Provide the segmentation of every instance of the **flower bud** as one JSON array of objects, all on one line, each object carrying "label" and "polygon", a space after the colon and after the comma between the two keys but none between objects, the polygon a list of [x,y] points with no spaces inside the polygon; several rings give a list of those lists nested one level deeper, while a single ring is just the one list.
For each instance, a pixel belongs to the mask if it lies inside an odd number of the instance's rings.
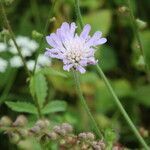
[{"label": "flower bud", "polygon": [[87,136],[87,139],[92,140],[96,139],[95,138],[95,135],[93,133],[89,132],[88,132],[86,136]]},{"label": "flower bud", "polygon": [[14,144],[15,144],[20,140],[20,136],[16,133],[11,133],[10,136],[10,142]]},{"label": "flower bud", "polygon": [[72,132],[73,131],[73,127],[69,124],[67,123],[63,123],[61,126],[61,128],[65,130],[67,132]]},{"label": "flower bud", "polygon": [[21,136],[23,137],[27,137],[28,135],[28,130],[26,129],[19,129],[18,131]]},{"label": "flower bud", "polygon": [[144,57],[141,55],[140,54],[139,58],[136,63],[137,67],[141,68],[139,69],[144,69],[145,65]]},{"label": "flower bud", "polygon": [[57,18],[53,17],[51,19],[50,17],[49,23],[54,22],[57,20],[55,19]]},{"label": "flower bud", "polygon": [[118,11],[121,13],[125,13],[129,11],[129,10],[126,6],[122,6],[118,8]]},{"label": "flower bud", "polygon": [[48,120],[38,120],[35,125],[36,126],[38,126],[42,129],[48,127],[50,123],[49,122]]},{"label": "flower bud", "polygon": [[25,126],[27,123],[28,122],[26,117],[24,115],[20,115],[20,117],[19,115],[13,124],[13,126]]},{"label": "flower bud", "polygon": [[147,27],[147,23],[139,19],[136,19],[136,23],[139,29],[141,29],[141,30]]},{"label": "flower bud", "polygon": [[55,140],[57,139],[58,135],[54,132],[51,132],[47,133],[47,135],[50,139]]},{"label": "flower bud", "polygon": [[17,145],[19,149],[25,150],[29,150],[33,149],[32,142],[31,144],[30,140],[23,140],[19,141],[19,143]]},{"label": "flower bud", "polygon": [[39,39],[43,38],[43,34],[40,33],[35,30],[33,30],[32,33],[32,37],[35,39]]},{"label": "flower bud", "polygon": [[8,117],[7,116],[3,116],[0,120],[0,126],[11,126],[12,122],[12,120]]},{"label": "flower bud", "polygon": [[86,133],[81,133],[78,135],[79,139],[86,139],[87,137]]},{"label": "flower bud", "polygon": [[56,124],[53,128],[53,131],[57,133],[59,133],[61,129],[61,127],[57,125]]},{"label": "flower bud", "polygon": [[31,128],[30,131],[34,133],[39,133],[41,129],[39,126],[35,126]]},{"label": "flower bud", "polygon": [[104,141],[101,140],[96,143],[103,149],[105,148],[105,144]]},{"label": "flower bud", "polygon": [[142,136],[144,137],[148,137],[149,135],[148,130],[144,129],[146,128],[141,127],[139,131]]}]

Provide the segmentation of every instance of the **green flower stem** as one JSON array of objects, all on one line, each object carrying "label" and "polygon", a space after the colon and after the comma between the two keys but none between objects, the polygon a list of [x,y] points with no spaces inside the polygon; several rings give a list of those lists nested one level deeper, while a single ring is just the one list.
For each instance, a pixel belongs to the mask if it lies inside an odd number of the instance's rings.
[{"label": "green flower stem", "polygon": [[[142,137],[139,133],[138,131],[131,120],[127,113],[120,102],[114,91],[108,81],[105,75],[97,63],[97,69],[99,73],[104,81],[109,91],[112,95],[115,102],[122,114],[126,120],[128,124],[131,128],[135,135],[139,141],[143,146],[146,150],[149,150],[150,149],[148,145],[146,143]],[[75,8],[76,12],[81,28],[83,28],[83,23],[81,14],[79,4],[79,0],[75,0]]]},{"label": "green flower stem", "polygon": [[[15,38],[14,34],[7,18],[5,9],[3,5],[2,0],[0,0],[1,14],[4,20],[4,22],[10,34],[11,38],[12,39],[17,50],[19,55],[22,60],[23,64],[28,76],[31,77],[31,74],[27,67],[26,62],[21,52],[21,50],[16,41]],[[39,118],[41,118],[42,114],[41,116],[41,111],[39,106],[38,101],[39,100],[35,99],[35,104],[37,108]]]},{"label": "green flower stem", "polygon": [[80,9],[79,0],[75,0],[75,9],[76,15],[80,25],[81,29],[82,29],[84,25],[81,14]]},{"label": "green flower stem", "polygon": [[10,34],[12,40],[15,46],[22,61],[25,69],[28,75],[29,76],[30,76],[30,72],[27,67],[26,62],[22,54],[21,53],[20,47],[18,46],[16,41],[15,38],[14,34],[8,20],[6,14],[5,8],[4,8],[2,0],[0,0],[1,14],[4,20],[5,26],[6,24],[6,27],[8,30]]},{"label": "green flower stem", "polygon": [[74,78],[76,86],[77,93],[81,102],[81,103],[83,106],[88,115],[91,120],[93,127],[94,128],[96,133],[97,133],[99,137],[103,139],[103,136],[94,118],[91,113],[89,108],[82,94],[81,88],[80,85],[79,77],[77,72],[75,71],[73,71]]},{"label": "green flower stem", "polygon": [[117,96],[111,86],[108,80],[102,70],[98,64],[96,66],[99,73],[103,80],[104,80],[105,84],[107,87],[112,96],[114,101],[118,107],[120,111],[124,117],[130,127],[139,141],[143,146],[145,149],[145,150],[149,150],[150,149],[149,147],[144,140],[134,125],[132,121],[123,107]]},{"label": "green flower stem", "polygon": [[140,37],[137,24],[132,10],[131,1],[129,0],[127,0],[127,2],[129,10],[130,19],[132,24],[132,28],[138,43],[141,53],[142,57],[143,56],[145,64],[145,73],[146,71],[148,81],[150,81],[150,74],[149,67],[147,63],[145,53],[143,49],[142,43]]}]

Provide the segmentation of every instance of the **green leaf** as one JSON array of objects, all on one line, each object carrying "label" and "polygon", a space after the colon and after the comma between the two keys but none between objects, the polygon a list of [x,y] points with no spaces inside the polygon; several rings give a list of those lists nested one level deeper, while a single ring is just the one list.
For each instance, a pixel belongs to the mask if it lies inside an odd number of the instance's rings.
[{"label": "green leaf", "polygon": [[7,102],[9,101],[5,102],[5,103],[8,107],[14,111],[19,112],[23,112],[33,114],[37,114],[36,108],[33,104],[25,102]]},{"label": "green leaf", "polygon": [[[35,74],[33,84],[34,87],[32,87],[33,91],[35,88],[35,94],[39,104],[42,109],[43,104],[45,101],[45,99],[47,95],[47,91],[48,89],[46,79],[44,75],[40,73],[36,73],[38,74]],[[33,92],[34,94],[34,91]]]},{"label": "green leaf", "polygon": [[47,114],[52,113],[65,111],[67,106],[66,102],[65,101],[55,100],[50,102],[42,109],[42,114]]},{"label": "green leaf", "polygon": [[42,73],[49,76],[58,76],[65,77],[66,79],[67,75],[65,73],[55,70],[51,68],[43,68],[39,71]]},{"label": "green leaf", "polygon": [[102,31],[102,32],[105,36],[108,32],[111,25],[111,11],[107,9],[106,9],[104,10],[103,10],[91,13],[85,16],[83,16],[83,21],[86,23],[90,24],[92,27],[92,33],[95,33],[93,32],[100,30],[98,31]]}]

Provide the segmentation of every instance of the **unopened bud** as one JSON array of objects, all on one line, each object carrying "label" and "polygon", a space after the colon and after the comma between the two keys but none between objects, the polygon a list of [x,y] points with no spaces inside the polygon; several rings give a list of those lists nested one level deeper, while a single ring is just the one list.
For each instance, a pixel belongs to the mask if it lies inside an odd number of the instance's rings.
[{"label": "unopened bud", "polygon": [[14,144],[15,144],[20,140],[20,136],[16,133],[11,133],[10,138],[10,142]]},{"label": "unopened bud", "polygon": [[101,140],[96,143],[103,149],[105,148],[105,144],[104,141]]},{"label": "unopened bud", "polygon": [[28,130],[26,129],[19,129],[19,131],[18,131],[21,136],[23,137],[27,137],[28,135]]},{"label": "unopened bud", "polygon": [[42,130],[41,129],[39,126],[35,126],[31,128],[30,131],[34,133],[38,133]]},{"label": "unopened bud", "polygon": [[50,124],[48,120],[38,120],[36,124],[34,125],[37,126],[38,126],[42,129],[48,127],[49,125]]},{"label": "unopened bud", "polygon": [[128,8],[126,6],[122,6],[118,8],[118,10],[120,13],[124,13],[128,12]]},{"label": "unopened bud", "polygon": [[140,19],[136,19],[136,23],[139,29],[141,29],[141,30],[147,27],[147,23]]},{"label": "unopened bud", "polygon": [[59,133],[61,129],[61,127],[57,125],[56,124],[53,128],[53,131],[57,133]]},{"label": "unopened bud", "polygon": [[11,126],[12,122],[12,120],[8,117],[7,116],[3,116],[0,120],[0,126]]},{"label": "unopened bud", "polygon": [[148,137],[149,135],[148,130],[144,129],[146,128],[141,127],[139,131],[140,131],[140,134],[144,137]]},{"label": "unopened bud", "polygon": [[87,137],[86,133],[81,133],[77,136],[81,139],[86,139]]},{"label": "unopened bud", "polygon": [[136,63],[137,67],[140,67],[138,68],[143,69],[145,67],[145,63],[144,58],[141,54],[140,56]]},{"label": "unopened bud", "polygon": [[56,20],[55,16],[54,18],[53,16],[52,18],[50,18],[49,22],[52,23],[50,22],[55,22]]},{"label": "unopened bud", "polygon": [[60,145],[65,145],[66,141],[63,139],[60,140]]},{"label": "unopened bud", "polygon": [[17,145],[19,149],[25,150],[29,150],[33,149],[33,146],[31,142],[29,141],[31,140],[23,140],[19,141],[19,143]]},{"label": "unopened bud", "polygon": [[43,38],[43,34],[40,33],[35,30],[33,30],[32,33],[32,37],[35,39],[39,39]]},{"label": "unopened bud", "polygon": [[87,139],[92,140],[96,139],[95,138],[94,134],[90,132],[88,132],[86,136],[87,136]]},{"label": "unopened bud", "polygon": [[58,136],[55,132],[51,132],[47,134],[48,137],[53,140],[56,140]]},{"label": "unopened bud", "polygon": [[13,126],[25,126],[27,123],[28,122],[26,117],[24,115],[20,115],[20,117],[19,115],[13,124]]},{"label": "unopened bud", "polygon": [[67,123],[63,123],[61,126],[61,128],[65,130],[67,132],[72,132],[73,130],[72,126],[71,125]]}]

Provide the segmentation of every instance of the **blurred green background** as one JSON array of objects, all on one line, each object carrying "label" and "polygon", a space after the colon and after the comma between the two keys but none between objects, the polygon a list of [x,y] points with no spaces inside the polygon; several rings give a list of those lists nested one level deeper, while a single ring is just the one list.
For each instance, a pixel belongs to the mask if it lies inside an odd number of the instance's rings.
[{"label": "blurred green background", "polygon": [[[130,18],[126,0],[80,0],[81,10],[84,22],[92,25],[92,33],[98,30],[102,31],[104,37],[107,37],[108,41],[105,45],[99,48],[96,53],[96,57],[99,59],[99,63],[109,79],[116,93],[133,121],[141,133],[150,145],[150,139],[146,133],[150,134],[150,86],[147,75],[145,73],[138,44],[134,35],[132,24]],[[49,34],[54,31],[64,22],[76,22],[76,18],[73,0],[55,0],[56,2],[49,0],[14,0],[10,5],[6,5],[6,8],[9,20],[13,30],[16,36],[25,36],[35,40],[40,44],[41,55],[43,54],[47,45],[45,40],[41,41],[32,37],[32,31],[35,30],[43,34],[47,18],[48,18],[48,29],[45,34]],[[114,103],[110,94],[102,81],[99,77],[95,66],[89,66],[85,74],[81,76],[81,87],[88,104],[96,120],[103,131],[108,128],[112,128],[115,132],[119,143],[132,149],[139,147],[139,144]],[[64,122],[70,122],[74,127],[76,132],[87,131],[91,131],[89,120],[80,103],[76,95],[74,82],[71,73],[64,72],[62,68],[62,63],[57,60],[52,60],[51,65],[52,68],[62,72],[67,75],[67,78],[57,75],[51,73],[46,75],[46,79],[48,87],[48,94],[46,98],[47,101],[58,100],[64,100],[67,106],[63,112],[51,113],[46,115],[51,121],[59,123]],[[0,116],[8,115],[13,119],[20,113],[14,112],[6,105],[6,101],[15,101],[33,102],[30,94],[26,75],[23,67],[17,68],[13,68],[9,66],[4,73],[0,73]],[[146,0],[131,0],[132,7],[135,17],[143,20],[146,24],[146,26],[139,27],[140,36],[148,64],[150,67],[150,38],[149,19],[150,1]],[[2,133],[0,135],[0,147],[3,149],[13,149],[12,144],[8,142],[8,137]],[[9,60],[12,56],[6,51],[1,53],[0,52],[0,57]],[[24,113],[32,123],[36,118],[36,117],[27,113]],[[7,42],[7,37],[1,35],[1,42]],[[2,32],[3,26],[1,16],[0,29]],[[35,59],[36,55],[36,51],[31,57]],[[54,4],[54,9],[52,8]]]}]

